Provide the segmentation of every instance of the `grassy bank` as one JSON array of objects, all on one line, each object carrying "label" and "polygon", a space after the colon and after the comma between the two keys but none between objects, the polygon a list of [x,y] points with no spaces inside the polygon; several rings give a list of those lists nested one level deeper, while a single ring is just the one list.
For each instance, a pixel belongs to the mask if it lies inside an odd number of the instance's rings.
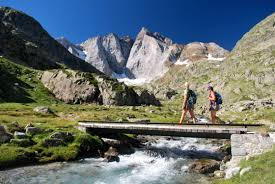
[{"label": "grassy bank", "polygon": [[[117,121],[126,120],[129,118],[134,118],[149,119],[155,122],[175,122],[178,118],[179,112],[175,113],[175,111],[164,107],[156,107],[152,106],[148,107],[129,107],[101,106],[92,104],[88,105],[69,105],[59,102],[48,106],[53,112],[53,114],[44,115],[34,112],[33,109],[42,104],[32,103],[28,103],[24,104],[20,103],[1,103],[0,108],[0,125],[4,125],[9,132],[12,133],[19,128],[18,127],[14,127],[13,122],[18,122],[20,127],[19,130],[24,131],[23,128],[29,123],[43,130],[43,133],[27,137],[34,142],[29,146],[19,146],[14,144],[8,143],[0,145],[0,169],[36,163],[45,163],[57,161],[68,161],[77,159],[86,154],[84,149],[89,149],[89,152],[96,154],[98,149],[101,149],[102,143],[98,137],[85,134],[76,129],[78,121],[83,120],[102,120]],[[75,137],[73,141],[63,146],[51,147],[47,147],[43,145],[43,141],[55,132],[61,132],[59,131],[73,133]]]},{"label": "grassy bank", "polygon": [[248,160],[241,163],[241,168],[249,167],[253,168],[248,172],[241,176],[239,175],[234,176],[232,179],[226,180],[218,180],[212,183],[215,184],[274,184],[275,182],[275,173],[274,175],[275,167],[275,149],[273,149],[273,150],[258,156],[253,157]]}]

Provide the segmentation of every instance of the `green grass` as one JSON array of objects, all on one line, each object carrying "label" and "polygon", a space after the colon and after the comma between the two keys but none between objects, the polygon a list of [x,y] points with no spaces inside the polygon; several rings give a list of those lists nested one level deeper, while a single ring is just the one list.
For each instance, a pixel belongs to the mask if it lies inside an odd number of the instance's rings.
[{"label": "green grass", "polygon": [[250,167],[248,166],[252,167],[252,170],[246,173],[242,176],[238,175],[234,176],[232,179],[226,180],[219,180],[212,182],[215,184],[274,184],[275,182],[275,173],[274,175],[275,167],[275,149],[273,149],[273,150],[258,156],[253,157],[248,160],[241,163],[241,168]]}]

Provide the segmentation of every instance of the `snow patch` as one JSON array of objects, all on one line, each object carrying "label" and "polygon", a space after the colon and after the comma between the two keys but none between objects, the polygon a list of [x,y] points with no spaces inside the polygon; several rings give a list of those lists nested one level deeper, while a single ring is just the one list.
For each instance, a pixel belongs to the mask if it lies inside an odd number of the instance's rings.
[{"label": "snow patch", "polygon": [[183,61],[182,61],[179,59],[173,64],[178,65],[187,65],[188,66],[190,64],[188,59],[187,59]]},{"label": "snow patch", "polygon": [[83,51],[76,48],[75,49],[77,52],[77,57],[78,57],[83,60],[87,59],[86,58],[87,52],[86,53]]},{"label": "snow patch", "polygon": [[215,61],[222,61],[226,58],[225,57],[221,58],[216,58],[214,57],[209,53],[207,57],[208,60]]},{"label": "snow patch", "polygon": [[145,84],[143,83],[147,83],[151,80],[149,80],[145,78],[141,78],[133,79],[128,78],[126,74],[124,73],[119,74],[114,72],[112,73],[112,77],[117,79],[120,82],[122,82],[129,86],[139,86]]}]

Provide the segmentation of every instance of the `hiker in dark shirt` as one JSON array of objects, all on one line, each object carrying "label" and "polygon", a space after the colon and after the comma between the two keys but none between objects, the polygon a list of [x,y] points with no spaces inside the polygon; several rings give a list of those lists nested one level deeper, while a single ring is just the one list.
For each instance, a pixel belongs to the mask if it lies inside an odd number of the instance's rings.
[{"label": "hiker in dark shirt", "polygon": [[183,96],[182,112],[181,117],[179,123],[179,124],[183,124],[182,123],[185,117],[187,112],[189,112],[190,115],[193,121],[193,123],[196,123],[196,120],[194,112],[194,106],[196,102],[196,94],[190,89],[189,88],[189,84],[187,81],[185,84],[185,88]]}]

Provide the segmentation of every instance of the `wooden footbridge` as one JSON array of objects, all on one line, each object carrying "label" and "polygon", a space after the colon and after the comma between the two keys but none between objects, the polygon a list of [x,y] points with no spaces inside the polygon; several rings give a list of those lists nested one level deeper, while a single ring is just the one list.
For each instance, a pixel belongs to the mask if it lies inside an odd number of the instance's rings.
[{"label": "wooden footbridge", "polygon": [[203,138],[226,139],[230,139],[232,134],[246,134],[262,125],[258,124],[208,124],[204,123],[192,124],[185,124],[181,125],[173,123],[153,123],[141,122],[137,123],[125,122],[117,122],[95,121],[80,121],[79,124],[79,129],[88,133],[95,134],[125,133],[126,134],[150,135],[163,136],[188,137]]}]

